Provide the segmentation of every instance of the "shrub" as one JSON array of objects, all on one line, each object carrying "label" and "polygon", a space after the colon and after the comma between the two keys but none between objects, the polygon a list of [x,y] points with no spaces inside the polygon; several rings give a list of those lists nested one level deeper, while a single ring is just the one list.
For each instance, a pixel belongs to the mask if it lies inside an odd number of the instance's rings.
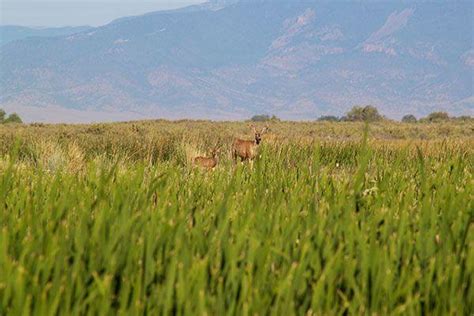
[{"label": "shrub", "polygon": [[14,113],[10,114],[6,119],[6,112],[2,109],[0,109],[0,123],[22,123],[22,121],[18,114]]},{"label": "shrub", "polygon": [[280,119],[274,115],[271,116],[266,114],[262,114],[260,115],[254,115],[251,119],[251,121],[257,122],[274,121],[279,121]]},{"label": "shrub", "polygon": [[7,119],[2,122],[6,123],[22,123],[22,121],[18,114],[14,113],[13,113],[9,115]]},{"label": "shrub", "polygon": [[447,112],[434,112],[430,114],[426,117],[426,121],[433,122],[445,121],[449,120],[449,116]]},{"label": "shrub", "polygon": [[318,119],[318,121],[325,121],[336,122],[340,120],[341,119],[335,116],[329,115],[326,116],[320,116]]},{"label": "shrub", "polygon": [[413,115],[410,114],[408,115],[403,116],[402,120],[401,121],[405,123],[416,123],[417,121],[416,117]]},{"label": "shrub", "polygon": [[376,107],[369,105],[363,107],[361,106],[355,106],[346,114],[345,119],[345,120],[350,121],[364,121],[369,122],[378,121],[383,119],[382,115],[380,115]]}]

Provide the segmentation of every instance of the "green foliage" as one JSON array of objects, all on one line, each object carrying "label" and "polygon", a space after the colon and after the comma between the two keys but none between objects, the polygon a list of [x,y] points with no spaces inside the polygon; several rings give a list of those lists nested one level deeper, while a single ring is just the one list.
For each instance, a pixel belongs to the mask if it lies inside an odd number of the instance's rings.
[{"label": "green foliage", "polygon": [[274,115],[271,116],[266,114],[261,114],[263,115],[254,115],[251,119],[251,121],[256,122],[260,122],[275,121],[279,121],[280,119]]},{"label": "green foliage", "polygon": [[413,115],[410,114],[408,115],[403,116],[403,117],[401,121],[404,123],[416,123],[417,121],[416,117]]},{"label": "green foliage", "polygon": [[370,122],[379,121],[383,119],[383,118],[379,113],[377,109],[373,106],[368,105],[366,106],[354,106],[346,115],[344,120],[351,121],[359,121]]},{"label": "green foliage", "polygon": [[22,121],[18,114],[14,113],[10,114],[6,119],[6,112],[2,109],[0,109],[0,123],[22,123]]},{"label": "green foliage", "polygon": [[322,116],[318,118],[318,121],[324,121],[333,122],[337,122],[341,119],[335,116],[327,115],[329,116]]},{"label": "green foliage", "polygon": [[425,120],[429,122],[434,122],[445,121],[449,120],[449,116],[448,113],[444,112],[433,112],[426,117]]},{"label": "green foliage", "polygon": [[22,123],[22,121],[18,114],[14,113],[13,113],[9,115],[7,119],[4,120],[4,123]]},{"label": "green foliage", "polygon": [[446,112],[433,112],[426,117],[419,120],[420,122],[431,123],[436,122],[436,123],[453,121],[462,122],[470,122],[474,121],[474,120],[471,116],[465,115],[457,117],[450,117],[448,113]]},{"label": "green foliage", "polygon": [[[230,145],[234,136],[251,134],[244,123],[215,123],[183,121],[179,123],[155,122],[69,126],[0,126],[0,314],[10,315],[25,314],[152,314],[338,315],[447,314],[467,315],[473,310],[474,236],[472,229],[474,203],[472,134],[447,141],[436,139],[439,129],[430,124],[374,126],[366,138],[362,135],[362,123],[271,123],[272,134],[265,134],[259,157],[253,164],[233,164],[224,152],[219,167],[211,173],[191,169],[183,157],[188,147],[211,148],[217,140]],[[386,140],[391,132],[412,131],[416,129],[434,138],[429,140]],[[464,131],[470,122],[459,127]]]}]

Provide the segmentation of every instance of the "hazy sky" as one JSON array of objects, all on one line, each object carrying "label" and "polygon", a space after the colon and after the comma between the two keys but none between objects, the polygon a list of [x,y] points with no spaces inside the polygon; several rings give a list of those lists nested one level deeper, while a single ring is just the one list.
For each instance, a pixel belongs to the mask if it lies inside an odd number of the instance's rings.
[{"label": "hazy sky", "polygon": [[129,0],[23,0],[0,0],[0,25],[9,25],[40,26],[90,25],[95,26],[105,24],[117,18],[125,16],[138,15],[153,11],[181,7],[207,1],[203,0],[155,0],[153,1]]}]

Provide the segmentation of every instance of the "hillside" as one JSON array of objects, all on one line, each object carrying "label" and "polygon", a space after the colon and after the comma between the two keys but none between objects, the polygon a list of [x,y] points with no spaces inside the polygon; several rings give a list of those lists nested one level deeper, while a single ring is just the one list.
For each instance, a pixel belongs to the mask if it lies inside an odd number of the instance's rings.
[{"label": "hillside", "polygon": [[104,26],[69,35],[43,38],[35,37],[9,43],[0,47],[0,107],[18,112],[28,120],[52,122],[59,121],[77,122],[108,120],[125,120],[149,117],[181,118],[242,119],[256,113],[271,113],[286,119],[313,119],[321,115],[342,113],[355,104],[373,104],[389,117],[398,118],[405,114],[424,115],[434,110],[445,110],[455,115],[464,114],[472,115],[474,110],[473,73],[474,62],[473,33],[473,4],[469,2],[444,3],[406,2],[377,3],[364,1],[355,3],[243,1],[216,1],[177,10],[156,12],[136,17],[122,18]]},{"label": "hillside", "polygon": [[53,28],[47,27],[37,28],[20,26],[10,25],[0,25],[0,46],[9,43],[13,41],[25,39],[31,37],[50,37],[68,35],[85,31],[92,28],[89,26],[67,27],[51,27]]}]

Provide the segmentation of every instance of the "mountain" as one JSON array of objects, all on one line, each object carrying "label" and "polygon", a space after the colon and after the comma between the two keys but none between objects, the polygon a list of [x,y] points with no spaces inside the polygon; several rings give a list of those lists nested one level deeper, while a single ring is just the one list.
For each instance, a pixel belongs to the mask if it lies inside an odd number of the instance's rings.
[{"label": "mountain", "polygon": [[69,35],[50,37],[34,37],[8,43],[0,47],[0,108],[18,112],[29,121],[70,121],[125,120],[152,117],[179,118],[242,119],[257,113],[270,113],[286,119],[310,119],[329,114],[340,115],[356,104],[373,104],[387,117],[398,118],[409,113],[421,116],[436,110],[444,110],[456,115],[473,115],[474,106],[473,75],[474,71],[473,16],[473,2],[461,2],[384,2],[362,1],[352,2],[298,1],[287,2],[258,0],[224,1],[220,0],[176,10],[154,12],[142,16],[122,18],[104,26]]},{"label": "mountain", "polygon": [[65,27],[48,28],[46,27],[40,27],[36,28],[20,26],[10,25],[0,25],[0,46],[7,43],[18,40],[24,39],[30,37],[50,37],[57,36],[68,35],[85,31],[92,28],[89,26]]}]

